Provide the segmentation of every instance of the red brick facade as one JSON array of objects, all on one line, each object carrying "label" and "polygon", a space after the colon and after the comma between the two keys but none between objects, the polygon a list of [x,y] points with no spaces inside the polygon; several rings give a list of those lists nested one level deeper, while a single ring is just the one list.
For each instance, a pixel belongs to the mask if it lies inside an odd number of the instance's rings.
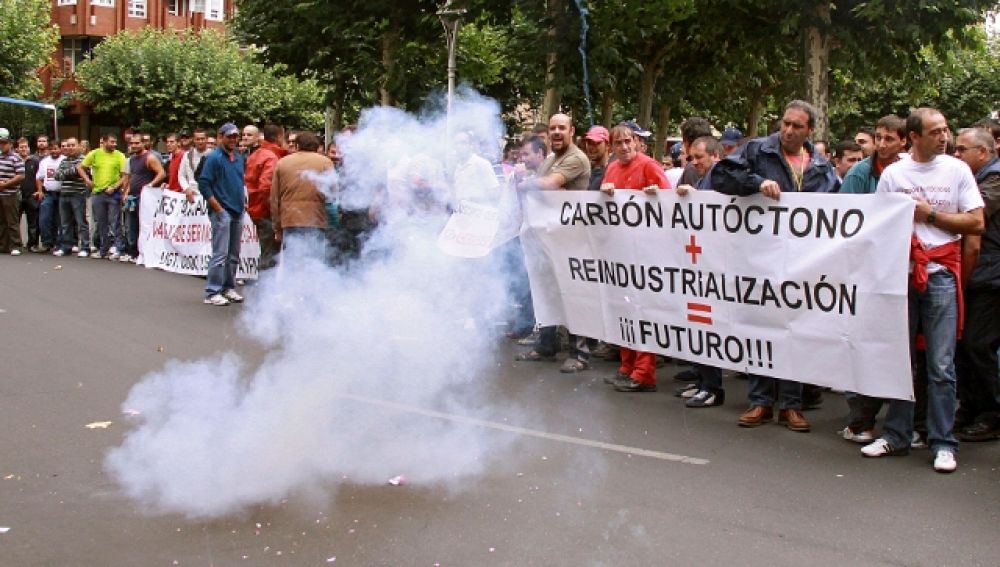
[{"label": "red brick facade", "polygon": [[[75,66],[103,38],[127,29],[139,29],[149,26],[159,29],[216,29],[222,32],[226,21],[232,17],[235,0],[52,0],[52,21],[58,25],[60,33],[60,44],[52,58],[52,63],[38,72],[45,86],[44,97],[49,100],[74,92],[78,88],[73,77]],[[110,117],[92,116],[88,106],[73,99],[60,122],[59,137],[73,136],[94,141],[105,131],[117,131],[120,127]]]}]

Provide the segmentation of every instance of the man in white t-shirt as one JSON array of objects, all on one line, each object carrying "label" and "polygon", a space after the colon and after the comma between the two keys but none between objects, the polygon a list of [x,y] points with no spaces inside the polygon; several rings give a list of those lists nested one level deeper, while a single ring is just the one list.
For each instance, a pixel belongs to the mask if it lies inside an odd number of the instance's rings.
[{"label": "man in white t-shirt", "polygon": [[454,136],[454,149],[456,157],[456,162],[453,177],[456,206],[465,200],[487,205],[495,205],[500,197],[499,182],[489,161],[475,153],[472,136],[466,132],[460,132]]},{"label": "man in white t-shirt", "polygon": [[[984,203],[969,167],[959,159],[944,154],[951,135],[945,118],[937,109],[919,108],[912,111],[906,122],[906,131],[912,145],[911,160],[901,160],[886,167],[878,183],[877,192],[909,194],[916,203],[910,259],[909,322],[912,356],[920,356],[912,344],[918,331],[924,335],[928,376],[927,397],[928,444],[934,459],[934,469],[939,472],[952,472],[958,467],[954,456],[959,444],[952,432],[957,402],[954,357],[956,338],[962,326],[961,237],[965,234],[980,234],[984,227],[983,209]],[[871,457],[907,454],[910,447],[915,404],[911,401],[891,400],[885,421],[883,436],[861,449],[864,456]]]},{"label": "man in white t-shirt", "polygon": [[42,246],[38,249],[45,252],[54,248],[59,253],[61,244],[60,239],[59,199],[62,182],[55,178],[55,173],[64,158],[61,152],[59,140],[51,140],[49,144],[49,154],[40,160],[35,180],[36,188],[34,196],[39,204],[39,226]]}]

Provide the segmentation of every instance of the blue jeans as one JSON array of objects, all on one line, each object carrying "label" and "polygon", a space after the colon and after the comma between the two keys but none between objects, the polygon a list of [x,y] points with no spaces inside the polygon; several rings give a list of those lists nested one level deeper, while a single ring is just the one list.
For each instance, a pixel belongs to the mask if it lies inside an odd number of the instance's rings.
[{"label": "blue jeans", "polygon": [[86,216],[86,195],[82,193],[67,193],[61,195],[59,201],[59,215],[61,222],[61,248],[64,253],[69,253],[73,245],[79,245],[82,250],[89,250],[90,238],[89,228]]},{"label": "blue jeans", "polygon": [[208,269],[205,296],[209,297],[235,288],[235,280],[239,265],[242,228],[242,215],[234,218],[230,212],[224,209],[220,212],[211,212],[209,216],[212,230],[212,255]]},{"label": "blue jeans", "polygon": [[123,252],[133,257],[139,256],[138,241],[140,228],[139,213],[140,207],[139,199],[141,195],[136,196],[135,205],[131,210],[125,210],[123,214],[124,218],[126,243]]},{"label": "blue jeans", "polygon": [[748,382],[748,398],[751,406],[757,406],[774,407],[776,388],[779,401],[779,409],[802,409],[802,383],[754,374],[750,374]]},{"label": "blue jeans", "polygon": [[43,199],[39,206],[39,226],[42,245],[52,248],[61,245],[60,231],[59,210],[60,193],[53,191],[45,191]]},{"label": "blue jeans", "polygon": [[121,238],[121,201],[119,193],[110,194],[106,190],[93,195],[92,200],[93,216],[96,227],[95,238],[95,244],[99,249],[101,256],[107,256],[112,246],[118,246]]},{"label": "blue jeans", "polygon": [[[958,442],[952,433],[957,402],[954,357],[956,343],[957,315],[956,282],[950,271],[942,270],[930,274],[927,289],[921,293],[910,287],[909,294],[909,329],[912,359],[920,355],[914,346],[918,330],[923,333],[926,345],[926,363],[928,376],[927,395],[927,415],[928,445],[933,453],[940,449],[958,450]],[[913,430],[915,402],[903,400],[890,400],[884,424],[884,436],[893,448],[909,447]]]}]

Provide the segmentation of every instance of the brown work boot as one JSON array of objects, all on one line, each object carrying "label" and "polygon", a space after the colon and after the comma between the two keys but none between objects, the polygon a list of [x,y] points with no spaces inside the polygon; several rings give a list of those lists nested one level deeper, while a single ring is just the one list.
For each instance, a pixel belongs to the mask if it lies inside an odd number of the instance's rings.
[{"label": "brown work boot", "polygon": [[738,421],[738,425],[742,427],[756,427],[770,421],[773,417],[773,411],[771,407],[767,406],[751,406],[745,413],[741,415]]},{"label": "brown work boot", "polygon": [[810,432],[810,425],[802,413],[799,409],[786,409],[779,412],[779,423],[786,425],[787,428],[793,431],[802,432]]}]

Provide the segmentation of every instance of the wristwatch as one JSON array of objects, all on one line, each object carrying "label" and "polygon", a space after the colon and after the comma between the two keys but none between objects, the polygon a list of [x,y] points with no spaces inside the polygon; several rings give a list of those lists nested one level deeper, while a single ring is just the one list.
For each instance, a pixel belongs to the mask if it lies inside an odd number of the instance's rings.
[{"label": "wristwatch", "polygon": [[932,210],[928,215],[926,219],[926,223],[930,225],[934,225],[936,218],[936,211]]}]

